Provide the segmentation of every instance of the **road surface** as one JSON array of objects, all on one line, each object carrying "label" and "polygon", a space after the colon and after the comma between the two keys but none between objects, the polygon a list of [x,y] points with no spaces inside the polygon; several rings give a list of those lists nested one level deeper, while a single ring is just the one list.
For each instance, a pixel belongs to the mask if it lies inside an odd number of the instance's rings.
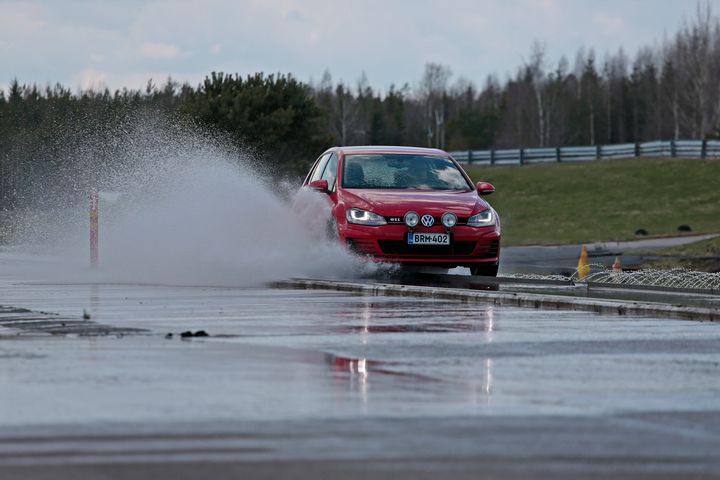
[{"label": "road surface", "polygon": [[[437,300],[358,295],[336,292],[249,288],[71,284],[17,281],[10,266],[14,258],[0,256],[0,304],[30,311],[0,314],[0,320],[14,327],[0,327],[0,479],[14,479],[167,478],[408,478],[717,478],[720,466],[720,325],[709,323],[511,308]],[[108,335],[82,336],[72,332],[85,309],[94,324],[113,328]],[[53,318],[63,320],[70,334],[50,335],[44,330]],[[204,330],[211,336],[180,339],[180,332]]]}]

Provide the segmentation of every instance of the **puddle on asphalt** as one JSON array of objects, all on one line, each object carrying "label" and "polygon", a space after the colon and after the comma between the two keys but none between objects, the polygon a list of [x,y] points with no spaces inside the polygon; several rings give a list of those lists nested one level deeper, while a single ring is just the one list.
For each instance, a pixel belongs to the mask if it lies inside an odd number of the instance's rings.
[{"label": "puddle on asphalt", "polygon": [[378,374],[396,377],[401,377],[425,381],[438,382],[442,380],[431,376],[397,370],[391,368],[392,365],[400,365],[396,363],[385,362],[363,358],[355,358],[335,355],[329,353],[325,355],[325,360],[333,372],[347,374],[351,377],[359,376],[366,379],[371,374]]},{"label": "puddle on asphalt", "polygon": [[27,352],[15,353],[16,352],[10,353],[6,353],[0,352],[0,360],[22,359],[23,360],[42,359],[47,358],[47,355],[44,355]]},{"label": "puddle on asphalt", "polygon": [[420,272],[411,274],[399,272],[390,274],[376,275],[364,279],[371,281],[379,281],[384,283],[435,287],[458,288],[473,290],[490,291],[498,291],[499,287],[498,283],[494,281],[471,276],[442,274],[424,273]]},{"label": "puddle on asphalt", "polygon": [[384,334],[393,333],[430,333],[489,332],[497,330],[493,307],[489,305],[476,305],[470,306],[454,303],[449,304],[433,301],[433,309],[430,316],[427,302],[421,302],[415,306],[409,306],[407,302],[378,302],[369,301],[359,304],[355,304],[355,308],[343,310],[338,314],[349,321],[333,327],[333,331],[339,333]]},{"label": "puddle on asphalt", "polygon": [[340,333],[448,333],[468,331],[482,331],[486,330],[482,322],[465,323],[463,322],[456,322],[452,323],[422,323],[406,324],[354,326],[340,327],[335,330]]},{"label": "puddle on asphalt", "polygon": [[[493,360],[489,358],[484,359],[475,371],[471,378],[444,375],[441,371],[425,372],[407,371],[411,368],[420,368],[411,364],[373,360],[367,358],[342,356],[328,353],[324,356],[326,362],[337,379],[346,382],[351,392],[357,394],[364,405],[368,404],[373,396],[384,390],[389,385],[392,390],[399,386],[399,380],[407,388],[414,390],[420,389],[435,393],[442,391],[441,395],[459,396],[463,397],[470,394],[474,403],[481,400],[488,401],[493,394],[494,375],[493,371],[494,367]],[[371,394],[370,389],[371,384],[375,386],[375,394]],[[437,384],[445,385],[438,390]]]},{"label": "puddle on asphalt", "polygon": [[0,327],[11,329],[20,333],[89,336],[138,334],[148,331],[144,329],[121,327],[114,327],[78,317],[66,316],[14,307],[6,306],[0,306]]}]

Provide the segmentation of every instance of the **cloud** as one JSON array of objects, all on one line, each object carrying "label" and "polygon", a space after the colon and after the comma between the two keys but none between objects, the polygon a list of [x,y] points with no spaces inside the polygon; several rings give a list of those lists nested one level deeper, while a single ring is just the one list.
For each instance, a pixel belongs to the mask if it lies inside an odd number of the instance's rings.
[{"label": "cloud", "polygon": [[308,20],[305,16],[300,13],[297,9],[294,9],[284,12],[284,14],[287,18],[300,22],[307,22]]},{"label": "cloud", "polygon": [[92,52],[94,53],[90,53],[89,57],[92,62],[96,64],[102,63],[106,60],[106,56],[100,53]]},{"label": "cloud", "polygon": [[178,58],[181,54],[181,52],[179,48],[173,44],[165,43],[144,43],[141,47],[140,51],[143,56],[150,59],[159,60],[170,60]]},{"label": "cloud", "polygon": [[35,5],[21,2],[13,2],[0,5],[0,29],[5,35],[18,33],[31,34],[37,32],[45,26],[45,22],[41,18],[42,9]]},{"label": "cloud", "polygon": [[108,87],[108,76],[107,72],[102,71],[91,68],[86,68],[80,72],[76,77],[76,84],[83,90],[87,89],[102,90]]},{"label": "cloud", "polygon": [[592,23],[596,26],[606,35],[614,35],[623,29],[625,25],[624,21],[621,17],[609,15],[603,12],[595,12],[592,17]]},{"label": "cloud", "polygon": [[188,83],[192,84],[196,82],[197,75],[193,74],[189,75],[179,74],[170,75],[166,72],[160,71],[135,71],[137,72],[122,73],[116,74],[111,80],[114,85],[122,85],[132,89],[144,90],[150,80],[155,87],[163,87],[167,82],[170,76],[174,82],[183,83]]},{"label": "cloud", "polygon": [[545,10],[556,12],[560,7],[558,4],[557,0],[531,0],[531,5],[539,7]]},{"label": "cloud", "polygon": [[0,82],[17,77],[22,82],[55,82],[106,81],[111,88],[130,86],[119,82],[139,83],[139,77],[152,71],[154,79],[181,78],[196,83],[212,70],[245,75],[256,71],[292,73],[301,80],[319,77],[327,67],[335,79],[354,85],[363,70],[374,87],[417,83],[427,62],[447,64],[455,74],[481,84],[487,74],[514,74],[536,39],[546,44],[550,64],[564,55],[571,59],[581,45],[602,52],[622,46],[632,55],[635,48],[649,44],[680,25],[683,13],[694,8],[679,2],[665,2],[662,9],[655,8],[656,0],[605,0],[600,8],[595,0],[453,0],[442,4],[434,0],[366,0],[362,2],[318,0],[204,0],[202,9],[192,0],[127,0],[119,2],[32,0],[14,1],[0,0]]},{"label": "cloud", "polygon": [[166,72],[162,71],[130,71],[116,72],[88,67],[72,75],[72,81],[71,85],[73,88],[102,90],[106,88],[112,90],[126,88],[134,90],[145,90],[150,80],[155,87],[161,88],[166,84],[169,78],[180,84],[186,83],[194,85],[202,78],[200,74],[174,74],[170,75]]}]

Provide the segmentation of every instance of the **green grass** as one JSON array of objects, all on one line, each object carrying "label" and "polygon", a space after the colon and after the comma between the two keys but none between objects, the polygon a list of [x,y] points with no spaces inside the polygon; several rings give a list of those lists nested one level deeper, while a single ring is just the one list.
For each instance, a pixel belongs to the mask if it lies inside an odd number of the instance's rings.
[{"label": "green grass", "polygon": [[663,257],[647,263],[643,267],[660,268],[684,268],[692,270],[715,272],[720,271],[720,237],[714,238],[679,246],[671,247],[644,252],[650,255],[657,255]]},{"label": "green grass", "polygon": [[720,257],[720,237],[716,237],[714,238],[708,239],[683,245],[654,250],[648,253],[656,255],[669,255],[680,256],[703,257]]},{"label": "green grass", "polygon": [[643,227],[652,236],[678,235],[677,227],[682,224],[690,225],[694,233],[720,232],[720,160],[674,159],[626,159],[594,161],[584,163],[489,167],[468,166],[467,171],[475,181],[484,180],[493,183],[498,191],[487,199],[501,215],[505,243],[513,245],[583,243],[634,239],[636,230]]}]

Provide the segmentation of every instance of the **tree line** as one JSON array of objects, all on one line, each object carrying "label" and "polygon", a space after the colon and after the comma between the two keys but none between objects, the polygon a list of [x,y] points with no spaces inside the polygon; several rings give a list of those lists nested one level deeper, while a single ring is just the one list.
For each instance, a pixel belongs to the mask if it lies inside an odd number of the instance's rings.
[{"label": "tree line", "polygon": [[61,84],[43,87],[12,82],[6,91],[0,91],[0,209],[9,209],[21,201],[31,179],[51,175],[73,162],[74,152],[87,147],[89,138],[106,147],[102,155],[112,159],[112,138],[130,117],[139,113],[165,116],[223,133],[227,139],[250,151],[280,172],[302,172],[323,149],[331,145],[382,144],[432,146],[447,150],[604,144],[685,138],[714,138],[720,136],[720,22],[708,7],[698,7],[697,14],[662,44],[639,49],[632,58],[623,50],[600,57],[591,49],[579,49],[572,63],[564,57],[551,66],[543,44],[536,42],[516,72],[503,80],[493,74],[478,84],[475,79],[455,78],[447,65],[428,63],[421,78],[414,84],[393,85],[383,92],[372,87],[364,74],[354,85],[335,81],[327,70],[317,82],[304,83],[290,75],[247,75],[211,73],[198,85],[180,84],[170,79],[160,86],[150,81],[144,90],[85,90],[74,92]]},{"label": "tree line", "polygon": [[656,140],[717,138],[720,134],[720,22],[707,5],[699,6],[695,18],[685,22],[676,34],[659,45],[640,48],[632,59],[623,49],[600,58],[593,49],[579,48],[572,64],[564,57],[551,66],[544,45],[538,42],[533,44],[526,59],[513,75],[502,81],[495,75],[489,76],[479,88],[473,80],[461,77],[451,81],[452,73],[448,67],[434,63],[428,64],[422,77],[413,89],[407,84],[398,89],[393,86],[383,95],[372,91],[363,77],[354,89],[342,84],[333,85],[329,71],[312,89],[319,105],[323,108],[327,130],[338,144],[371,143],[395,143],[432,146],[449,150],[607,144]]}]

